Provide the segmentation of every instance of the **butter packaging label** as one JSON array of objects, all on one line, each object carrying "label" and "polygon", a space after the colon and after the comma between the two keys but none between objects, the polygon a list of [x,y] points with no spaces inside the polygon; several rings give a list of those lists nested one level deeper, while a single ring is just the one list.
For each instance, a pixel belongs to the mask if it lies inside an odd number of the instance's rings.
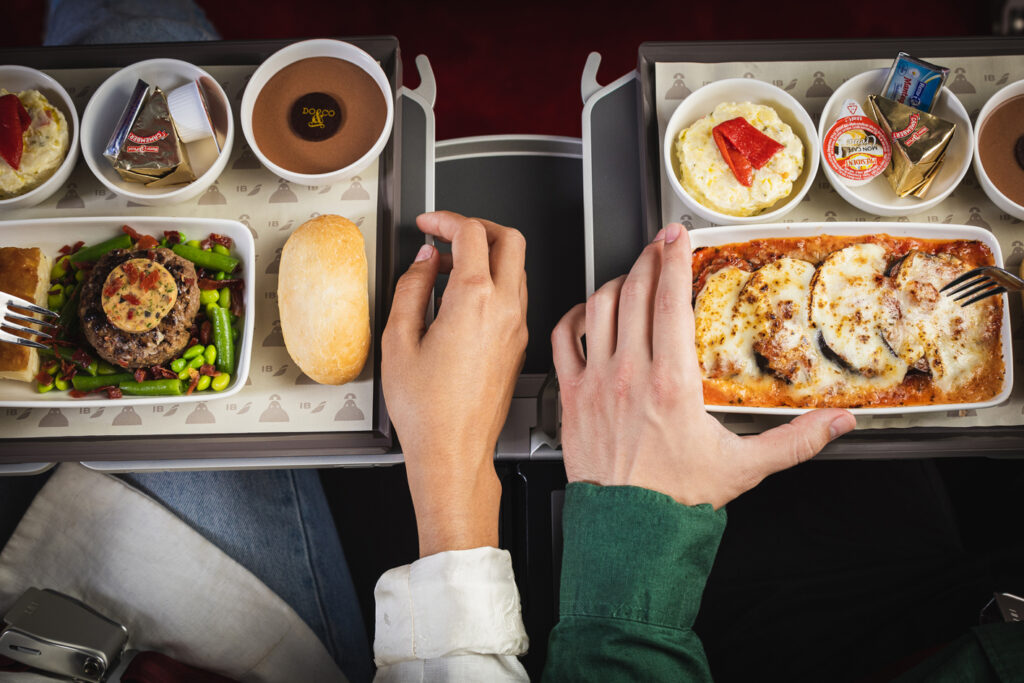
[{"label": "butter packaging label", "polygon": [[956,130],[956,124],[884,97],[872,95],[867,98],[866,107],[871,116],[890,139],[892,151],[891,163],[885,170],[885,174],[894,191],[901,197],[913,194],[918,197],[923,197],[939,169],[944,158],[947,147]]},{"label": "butter packaging label", "polygon": [[904,52],[900,52],[891,68],[880,95],[884,97],[920,110],[929,113],[933,110],[948,75],[949,69],[917,59]]}]

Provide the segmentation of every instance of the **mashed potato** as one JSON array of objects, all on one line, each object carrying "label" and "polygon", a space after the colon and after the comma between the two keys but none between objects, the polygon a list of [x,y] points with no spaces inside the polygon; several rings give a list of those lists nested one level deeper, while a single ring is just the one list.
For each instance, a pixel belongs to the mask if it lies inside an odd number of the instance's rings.
[{"label": "mashed potato", "polygon": [[[681,184],[691,197],[704,206],[721,213],[733,216],[751,216],[771,207],[791,193],[795,182],[802,172],[804,161],[803,144],[788,125],[781,120],[775,110],[768,106],[749,103],[722,103],[710,114],[680,132],[676,144]],[[716,125],[737,117],[743,117],[753,126],[783,146],[761,169],[755,169],[751,186],[747,188],[736,179],[713,139],[712,130]]]},{"label": "mashed potato", "polygon": [[[24,149],[19,169],[13,169],[4,159],[0,157],[0,199],[7,199],[26,193],[43,183],[58,169],[66,156],[69,145],[69,129],[65,116],[35,89],[16,93],[32,120],[28,130],[23,133]],[[10,93],[0,88],[0,97]]]}]

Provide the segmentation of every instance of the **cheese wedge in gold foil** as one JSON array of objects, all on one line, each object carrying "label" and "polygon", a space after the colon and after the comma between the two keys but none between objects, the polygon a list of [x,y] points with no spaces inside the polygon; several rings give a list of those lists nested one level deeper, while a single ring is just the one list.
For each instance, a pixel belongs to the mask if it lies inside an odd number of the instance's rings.
[{"label": "cheese wedge in gold foil", "polygon": [[139,80],[104,153],[115,169],[125,181],[143,183],[152,188],[190,182],[196,178],[191,166],[187,151],[181,141],[170,113],[166,96],[158,86],[150,92],[148,83]]},{"label": "cheese wedge in gold foil", "polygon": [[881,126],[892,142],[892,160],[884,172],[895,193],[902,198],[911,194],[921,199],[927,191],[944,158],[946,149],[956,130],[956,125],[933,115],[877,95],[870,95],[865,105],[870,116]]}]

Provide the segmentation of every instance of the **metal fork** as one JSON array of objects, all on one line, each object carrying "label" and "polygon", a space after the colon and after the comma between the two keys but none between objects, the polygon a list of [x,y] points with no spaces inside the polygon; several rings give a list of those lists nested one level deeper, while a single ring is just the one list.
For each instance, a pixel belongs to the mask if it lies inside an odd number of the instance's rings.
[{"label": "metal fork", "polygon": [[1005,270],[994,266],[987,266],[974,269],[953,280],[940,290],[948,296],[959,295],[954,297],[954,301],[959,301],[968,297],[973,297],[962,303],[961,308],[991,296],[1001,294],[1009,290],[1018,291],[1024,290],[1024,280]]},{"label": "metal fork", "polygon": [[45,340],[52,339],[52,335],[47,332],[16,324],[12,320],[38,325],[50,330],[56,330],[58,326],[54,323],[13,312],[12,307],[22,309],[48,317],[58,318],[59,314],[4,292],[0,291],[0,342],[7,342],[42,349],[50,348],[39,342],[10,334],[10,332],[17,332],[31,334]]}]

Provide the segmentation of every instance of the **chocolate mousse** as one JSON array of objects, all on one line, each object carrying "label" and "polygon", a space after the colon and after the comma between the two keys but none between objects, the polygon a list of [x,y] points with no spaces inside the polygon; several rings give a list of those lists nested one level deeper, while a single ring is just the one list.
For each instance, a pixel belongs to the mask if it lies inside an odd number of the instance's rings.
[{"label": "chocolate mousse", "polygon": [[988,115],[979,133],[978,151],[981,163],[987,175],[996,188],[1014,203],[1024,206],[1024,95],[1019,95],[1006,101],[997,107]]},{"label": "chocolate mousse", "polygon": [[343,60],[329,57],[317,57],[300,60],[282,69],[273,76],[260,91],[253,108],[252,128],[255,141],[263,155],[277,166],[296,173],[315,174],[331,172],[352,164],[368,152],[379,137],[386,123],[387,109],[385,98],[375,80],[359,66]]}]

